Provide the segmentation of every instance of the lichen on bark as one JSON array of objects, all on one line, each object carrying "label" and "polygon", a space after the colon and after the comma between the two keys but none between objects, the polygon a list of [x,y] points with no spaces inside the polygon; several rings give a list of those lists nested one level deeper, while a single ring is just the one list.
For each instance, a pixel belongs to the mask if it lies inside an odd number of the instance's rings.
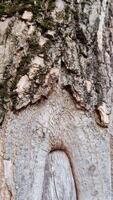
[{"label": "lichen on bark", "polygon": [[[113,14],[111,1],[92,0],[88,1],[80,0],[60,0],[52,1],[48,0],[44,1],[17,1],[2,1],[0,5],[4,6],[4,10],[1,15],[0,20],[0,121],[2,125],[0,128],[0,172],[1,177],[0,184],[0,195],[5,195],[4,199],[31,199],[29,200],[46,198],[46,194],[51,199],[50,189],[56,189],[53,199],[59,197],[56,191],[60,191],[61,195],[65,185],[66,197],[69,190],[74,192],[73,198],[84,200],[98,200],[111,200],[110,187],[111,187],[110,154],[110,148],[109,135],[112,131],[112,123],[113,117],[111,113],[112,102],[112,48],[113,26],[112,22]],[[58,178],[62,173],[60,170],[65,168],[62,183],[50,188],[50,181],[53,185],[56,177],[56,183],[60,183]],[[56,166],[56,169],[51,178],[52,166]],[[73,187],[68,187],[65,180],[69,177],[68,183]],[[2,123],[6,112],[6,117],[3,124]],[[109,120],[109,115],[111,122],[108,128]],[[112,156],[112,143],[111,145],[111,158]],[[54,175],[59,170],[59,174]],[[97,123],[95,124],[94,115]],[[36,105],[30,105],[37,103]],[[50,162],[53,157],[54,159]]]},{"label": "lichen on bark", "polygon": [[[1,88],[1,108],[18,110],[26,106],[31,103],[38,101],[42,98],[46,98],[56,85],[58,85],[69,92],[73,98],[78,109],[84,109],[90,112],[97,110],[96,115],[98,118],[100,125],[104,126],[104,122],[101,123],[101,114],[98,108],[104,104],[106,105],[106,119],[110,112],[112,83],[111,70],[111,60],[112,50],[109,14],[110,2],[104,1],[69,1],[57,0],[54,2],[49,0],[47,1],[30,1],[26,3],[26,1],[17,1],[9,2],[5,1],[0,4],[2,6],[9,6],[8,12],[6,8],[5,9],[1,16],[1,48],[4,54],[0,54],[1,58],[5,57],[4,61],[1,62],[2,77]],[[7,101],[4,102],[5,95],[2,99],[2,93],[3,89],[7,95]],[[18,85],[22,83],[21,87],[22,95],[19,94]],[[14,5],[17,9],[12,12],[10,9]],[[22,82],[25,76],[27,81]],[[107,126],[109,122],[105,122],[105,126]],[[19,10],[20,6],[23,10]],[[28,87],[23,85],[26,85],[28,82]],[[28,17],[31,13],[31,18]],[[51,72],[52,69],[53,75]]]}]

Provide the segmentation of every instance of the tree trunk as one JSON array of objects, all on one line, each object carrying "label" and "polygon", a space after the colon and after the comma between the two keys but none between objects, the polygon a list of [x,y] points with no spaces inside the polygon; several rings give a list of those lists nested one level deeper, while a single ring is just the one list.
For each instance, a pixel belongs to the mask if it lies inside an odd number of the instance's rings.
[{"label": "tree trunk", "polygon": [[88,1],[78,0],[59,0],[53,1],[49,0],[43,1],[38,0],[16,1],[2,1],[0,4],[0,121],[1,125],[0,132],[0,200],[111,200],[113,197],[112,193],[113,183],[113,149],[112,128],[113,124],[112,99],[112,87],[113,79],[112,73],[113,49],[112,45],[113,41],[113,5],[112,0],[92,0]]}]

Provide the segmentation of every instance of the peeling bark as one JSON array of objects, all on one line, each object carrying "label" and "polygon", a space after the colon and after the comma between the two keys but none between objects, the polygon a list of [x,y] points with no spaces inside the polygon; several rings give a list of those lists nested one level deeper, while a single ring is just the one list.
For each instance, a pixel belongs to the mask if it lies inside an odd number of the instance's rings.
[{"label": "peeling bark", "polygon": [[113,170],[111,166],[113,157],[112,152],[112,126],[113,122],[112,101],[112,86],[113,80],[112,75],[113,47],[113,4],[111,0],[92,0],[88,1],[76,0],[59,0],[53,1],[49,0],[45,1],[36,0],[35,2],[31,0],[27,2],[7,1],[0,2],[0,122],[1,126],[0,133],[0,200],[53,200],[57,199],[86,200],[111,200],[111,193]]}]

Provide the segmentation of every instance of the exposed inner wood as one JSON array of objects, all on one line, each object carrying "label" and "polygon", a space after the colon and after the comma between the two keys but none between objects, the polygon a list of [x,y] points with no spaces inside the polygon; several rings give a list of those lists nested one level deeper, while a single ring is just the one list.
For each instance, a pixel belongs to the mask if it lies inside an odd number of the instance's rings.
[{"label": "exposed inner wood", "polygon": [[110,139],[110,143],[111,157],[111,178],[112,176],[111,180],[112,192],[112,198],[113,196],[113,136],[111,134]]},{"label": "exposed inner wood", "polygon": [[73,177],[71,168],[67,155],[62,151],[61,151],[57,150],[59,151],[54,151],[50,153],[48,157],[46,162],[45,173],[44,183],[43,190],[42,200],[77,200],[76,191]]}]

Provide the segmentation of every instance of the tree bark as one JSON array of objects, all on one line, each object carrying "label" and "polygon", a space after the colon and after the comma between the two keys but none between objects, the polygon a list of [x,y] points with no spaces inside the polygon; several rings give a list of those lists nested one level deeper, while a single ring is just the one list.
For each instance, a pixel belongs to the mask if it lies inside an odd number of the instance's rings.
[{"label": "tree bark", "polygon": [[0,121],[1,125],[0,132],[0,200],[111,200],[113,197],[112,193],[113,159],[113,147],[112,130],[113,126],[112,97],[112,87],[113,79],[112,73],[113,49],[112,45],[113,41],[113,4],[111,0],[92,0],[88,1],[76,0],[60,0],[52,1],[50,0],[44,1],[37,0],[25,2],[17,1],[12,2],[3,1],[0,5]]}]

